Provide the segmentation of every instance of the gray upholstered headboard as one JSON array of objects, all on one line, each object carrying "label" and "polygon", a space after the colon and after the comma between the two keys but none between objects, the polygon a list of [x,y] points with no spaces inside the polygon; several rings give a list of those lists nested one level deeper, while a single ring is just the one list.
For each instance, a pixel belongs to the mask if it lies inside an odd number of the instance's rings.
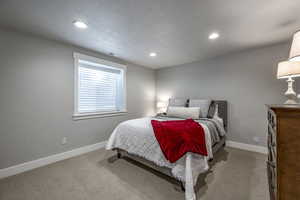
[{"label": "gray upholstered headboard", "polygon": [[224,127],[227,132],[228,124],[228,114],[227,101],[223,100],[213,100],[218,106],[218,111],[219,117],[223,119]]},{"label": "gray upholstered headboard", "polygon": [[[219,117],[223,119],[224,127],[227,132],[228,126],[228,108],[227,101],[225,100],[212,100],[212,104],[215,103],[218,105],[218,113]],[[188,98],[173,98],[173,101],[177,107],[179,105],[182,106],[188,106],[190,99]],[[169,104],[171,100],[172,99],[169,99]]]}]

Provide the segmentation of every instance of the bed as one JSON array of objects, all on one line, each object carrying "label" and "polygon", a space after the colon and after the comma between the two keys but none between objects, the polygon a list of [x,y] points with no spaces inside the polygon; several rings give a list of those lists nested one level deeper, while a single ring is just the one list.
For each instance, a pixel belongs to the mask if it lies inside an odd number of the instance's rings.
[{"label": "bed", "polygon": [[205,131],[206,142],[206,146],[208,150],[208,156],[206,157],[198,155],[192,153],[188,153],[175,163],[171,163],[166,160],[155,138],[151,124],[151,120],[167,121],[174,120],[178,120],[178,118],[169,117],[161,115],[154,117],[149,117],[130,120],[123,122],[117,126],[108,141],[107,146],[107,150],[113,150],[117,151],[117,157],[121,158],[124,156],[134,160],[176,180],[180,185],[182,189],[185,193],[186,199],[191,200],[195,199],[194,187],[198,177],[202,173],[203,173],[209,169],[208,162],[213,159],[213,155],[216,154],[221,147],[225,146],[225,141],[227,129],[227,102],[225,101],[216,100],[212,102],[218,107],[218,116],[213,118],[202,118],[195,120],[197,122],[201,124]]}]

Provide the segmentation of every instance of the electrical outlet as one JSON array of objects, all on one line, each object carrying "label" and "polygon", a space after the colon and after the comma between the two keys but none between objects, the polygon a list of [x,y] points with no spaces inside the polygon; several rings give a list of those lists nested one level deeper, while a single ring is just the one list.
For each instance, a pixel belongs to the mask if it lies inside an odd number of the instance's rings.
[{"label": "electrical outlet", "polygon": [[67,138],[65,137],[63,137],[61,143],[63,145],[65,145],[67,142]]}]

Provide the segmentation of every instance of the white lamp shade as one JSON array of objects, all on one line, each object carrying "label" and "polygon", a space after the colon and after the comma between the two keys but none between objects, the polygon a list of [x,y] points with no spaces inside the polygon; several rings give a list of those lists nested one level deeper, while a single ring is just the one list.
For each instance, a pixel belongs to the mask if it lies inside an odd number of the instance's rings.
[{"label": "white lamp shade", "polygon": [[296,31],[298,32],[294,33],[292,45],[290,51],[289,60],[292,61],[300,61],[300,31]]},{"label": "white lamp shade", "polygon": [[292,77],[296,77],[300,76],[300,62],[298,61],[283,61],[278,64],[277,77],[279,79],[287,78]]}]

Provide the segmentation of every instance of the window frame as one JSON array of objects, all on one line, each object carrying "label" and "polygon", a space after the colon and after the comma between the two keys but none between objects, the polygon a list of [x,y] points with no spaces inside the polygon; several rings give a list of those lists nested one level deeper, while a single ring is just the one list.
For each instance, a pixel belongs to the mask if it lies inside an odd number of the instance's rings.
[{"label": "window frame", "polygon": [[[127,69],[126,65],[124,65],[106,60],[90,56],[75,52],[73,52],[74,64],[74,106],[73,119],[75,120],[86,119],[103,117],[107,117],[123,115],[127,113],[127,96],[126,77]],[[78,100],[79,96],[78,93],[79,87],[78,89],[79,83],[79,60],[82,60],[102,65],[104,65],[108,66],[112,68],[115,68],[123,70],[123,94],[124,107],[122,110],[116,111],[112,111],[106,112],[107,111],[100,112],[102,111],[96,112],[79,112],[78,109]]]}]

